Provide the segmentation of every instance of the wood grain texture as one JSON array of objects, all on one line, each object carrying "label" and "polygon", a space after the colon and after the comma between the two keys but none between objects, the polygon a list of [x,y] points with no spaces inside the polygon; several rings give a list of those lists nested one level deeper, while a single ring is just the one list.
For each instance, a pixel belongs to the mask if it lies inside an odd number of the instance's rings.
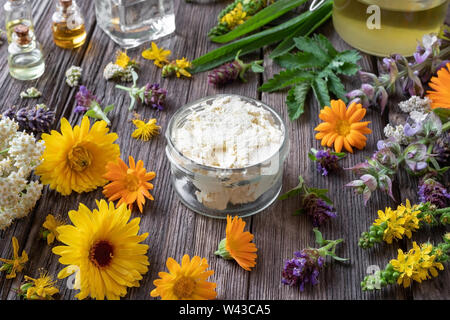
[{"label": "wood grain texture", "polygon": [[[218,89],[208,86],[206,73],[195,75],[193,79],[161,78],[160,69],[139,56],[144,47],[128,51],[129,55],[141,64],[139,84],[158,82],[169,91],[167,109],[161,112],[138,105],[136,110],[144,119],[157,118],[163,132],[148,143],[131,139],[130,135],[134,127],[130,121],[132,114],[128,113],[129,98],[126,92],[115,89],[115,83],[104,81],[102,73],[107,63],[114,60],[118,48],[96,24],[93,1],[79,1],[86,18],[88,41],[82,48],[73,51],[60,49],[54,45],[49,23],[53,9],[51,1],[34,1],[33,11],[37,34],[46,54],[47,71],[42,78],[31,82],[16,81],[9,76],[6,62],[7,45],[0,46],[0,91],[0,112],[11,105],[24,106],[31,103],[45,103],[56,110],[58,119],[65,117],[74,125],[81,121],[81,117],[72,113],[75,103],[76,89],[68,87],[64,81],[64,71],[73,64],[83,67],[83,83],[106,105],[114,103],[116,108],[111,114],[111,130],[118,133],[122,159],[127,160],[128,154],[145,162],[146,168],[157,173],[152,194],[156,200],[146,205],[144,214],[133,213],[132,217],[141,217],[141,231],[150,233],[145,243],[149,245],[149,271],[140,283],[140,287],[129,290],[126,299],[148,299],[158,272],[166,270],[165,261],[170,256],[179,261],[184,254],[205,256],[215,273],[211,278],[217,285],[218,299],[409,299],[450,298],[448,288],[449,272],[445,271],[439,278],[407,290],[394,286],[381,292],[363,293],[359,287],[369,265],[384,266],[389,259],[395,255],[398,247],[406,248],[410,243],[398,243],[392,246],[381,246],[365,251],[358,247],[357,242],[361,232],[367,230],[379,209],[395,205],[386,195],[377,193],[365,208],[361,198],[342,186],[355,177],[347,171],[327,178],[321,177],[307,156],[307,150],[320,144],[314,138],[313,128],[318,124],[318,106],[310,96],[306,113],[300,120],[293,122],[288,120],[285,104],[286,92],[262,94],[256,89],[280,69],[267,57],[271,47],[244,58],[248,60],[264,57],[266,72],[262,75],[248,74],[248,83],[237,83]],[[179,202],[170,184],[170,165],[165,155],[165,129],[170,118],[177,109],[188,102],[217,93],[233,93],[259,99],[276,109],[286,121],[291,141],[291,151],[285,164],[284,191],[296,185],[298,175],[302,174],[310,186],[328,188],[339,214],[338,218],[320,229],[327,239],[345,238],[345,242],[338,250],[339,255],[352,258],[350,263],[332,263],[320,276],[321,283],[312,290],[301,291],[281,284],[281,271],[285,260],[291,258],[295,251],[314,245],[311,221],[305,217],[291,216],[298,207],[298,199],[279,201],[258,215],[245,219],[258,247],[258,264],[252,272],[243,271],[235,262],[220,259],[213,254],[219,242],[225,235],[225,221],[207,218],[192,212]],[[8,280],[0,273],[0,299],[18,299],[13,289],[19,287],[24,275],[37,276],[39,268],[45,268],[54,276],[63,268],[44,241],[38,239],[40,228],[48,213],[59,214],[67,220],[67,212],[78,208],[80,202],[94,209],[96,199],[103,199],[101,189],[86,194],[74,194],[64,197],[46,187],[42,197],[32,213],[27,217],[17,221],[8,229],[0,233],[0,257],[11,256],[10,238],[15,235],[30,257],[26,270],[13,280]],[[175,0],[177,31],[173,36],[157,41],[158,45],[168,48],[172,51],[172,57],[193,59],[218,46],[207,39],[206,33],[216,22],[216,16],[224,6],[224,2],[205,4],[196,3],[188,4],[180,0]],[[382,130],[387,121],[375,111],[369,111],[367,117],[373,132],[369,137],[367,148],[341,161],[345,168],[364,160],[376,149],[376,141],[383,138]],[[337,36],[330,22],[320,29],[339,50],[350,48]],[[30,86],[35,86],[45,94],[38,100],[24,100],[19,98],[19,93]],[[75,292],[67,287],[67,280],[59,280],[60,299],[74,299]],[[364,55],[360,65],[367,71],[377,71],[376,58]],[[396,187],[396,195],[413,196],[414,186],[405,181],[406,189],[399,178],[400,186]],[[358,81],[353,78],[345,80],[347,89],[359,87]],[[4,19],[0,17],[0,25],[4,25]],[[60,127],[58,120],[53,129]]]}]

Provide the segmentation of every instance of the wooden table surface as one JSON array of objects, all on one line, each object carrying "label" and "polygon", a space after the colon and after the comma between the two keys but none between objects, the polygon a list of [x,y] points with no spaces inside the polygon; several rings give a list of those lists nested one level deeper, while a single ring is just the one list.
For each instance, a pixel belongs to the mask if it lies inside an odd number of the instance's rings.
[{"label": "wooden table surface", "polygon": [[[397,248],[408,249],[412,246],[409,239],[390,245],[379,245],[369,251],[358,248],[358,240],[361,232],[366,231],[377,215],[377,210],[396,205],[386,194],[376,193],[365,208],[362,199],[343,185],[356,177],[352,173],[343,172],[323,178],[307,156],[308,149],[320,146],[315,139],[313,129],[318,123],[318,105],[310,98],[305,113],[299,121],[289,122],[285,104],[286,92],[268,94],[258,92],[257,88],[280,69],[268,57],[269,47],[244,59],[264,58],[266,71],[261,75],[249,74],[247,83],[237,83],[218,89],[208,86],[206,73],[196,75],[191,79],[161,78],[160,70],[139,55],[145,47],[129,50],[129,55],[141,63],[139,86],[149,82],[158,82],[169,91],[167,108],[161,112],[140,106],[137,111],[145,118],[157,118],[164,132],[172,114],[186,103],[215,93],[234,93],[261,100],[276,109],[286,120],[291,141],[291,150],[285,165],[283,184],[284,191],[296,186],[299,173],[303,175],[310,186],[328,188],[339,214],[337,218],[320,228],[326,239],[344,238],[345,242],[338,250],[338,254],[350,258],[352,262],[345,264],[332,262],[320,275],[320,284],[303,292],[281,284],[281,274],[285,259],[291,259],[293,252],[315,245],[311,222],[307,217],[291,215],[298,207],[298,198],[279,201],[261,213],[245,219],[248,230],[254,234],[258,253],[257,265],[252,272],[245,271],[234,262],[221,259],[213,254],[225,233],[226,221],[208,218],[192,212],[180,203],[170,183],[170,166],[165,154],[166,141],[163,133],[148,142],[137,141],[130,137],[133,128],[127,108],[130,102],[126,92],[114,89],[115,83],[104,81],[102,73],[107,63],[114,60],[118,47],[96,24],[93,1],[78,1],[85,15],[88,38],[85,46],[73,51],[60,49],[54,45],[50,26],[54,1],[33,1],[33,12],[37,37],[44,47],[47,69],[40,79],[29,82],[21,82],[9,77],[7,63],[7,44],[0,46],[0,112],[12,105],[24,106],[41,102],[56,110],[58,120],[65,116],[73,126],[81,121],[81,116],[73,113],[77,89],[66,86],[64,73],[72,65],[82,66],[83,70],[83,83],[106,105],[114,103],[116,107],[110,117],[112,121],[111,130],[118,133],[122,159],[127,159],[129,155],[143,160],[147,168],[156,172],[154,201],[146,205],[141,221],[141,233],[148,232],[149,236],[145,241],[149,246],[148,256],[151,266],[138,287],[129,290],[126,299],[148,299],[158,272],[164,271],[166,258],[173,257],[179,261],[184,254],[205,256],[215,273],[210,279],[217,283],[217,299],[450,299],[450,273],[447,268],[435,279],[404,289],[398,286],[391,286],[379,292],[362,292],[360,285],[370,264],[383,268],[390,259],[396,256]],[[47,269],[54,277],[63,267],[44,240],[39,239],[40,228],[48,214],[59,214],[66,218],[69,210],[77,209],[80,201],[93,209],[96,199],[102,199],[101,187],[94,192],[63,196],[45,187],[41,199],[30,214],[0,233],[0,257],[12,256],[11,237],[15,236],[30,258],[25,270],[12,280],[6,279],[4,274],[0,274],[0,299],[17,299],[14,289],[19,287],[24,275],[37,276],[39,268]],[[216,47],[205,35],[216,22],[216,16],[227,2],[204,4],[191,4],[176,0],[176,18],[177,30],[174,35],[156,43],[172,50],[172,57],[194,59]],[[369,135],[367,147],[342,161],[343,167],[349,167],[364,160],[374,152],[378,140],[383,138],[383,130],[389,116],[382,116],[376,111],[370,110],[367,115],[373,134]],[[407,197],[413,202],[418,200],[416,192],[417,180],[402,174],[396,178],[394,194],[397,200],[404,201]],[[350,48],[335,33],[331,21],[319,29],[340,50]],[[446,228],[436,228],[412,235],[415,241],[439,241]],[[38,100],[23,100],[18,93],[31,86],[37,87],[44,95]],[[363,70],[377,72],[377,58],[364,54],[361,64]],[[65,279],[58,282],[62,299],[73,299],[77,292],[69,289]],[[346,78],[346,89],[359,88],[359,80]],[[1,16],[0,26],[4,26],[4,16]],[[59,130],[59,120],[52,127]],[[0,0],[2,7],[6,0]],[[396,117],[392,111],[389,117]]]}]

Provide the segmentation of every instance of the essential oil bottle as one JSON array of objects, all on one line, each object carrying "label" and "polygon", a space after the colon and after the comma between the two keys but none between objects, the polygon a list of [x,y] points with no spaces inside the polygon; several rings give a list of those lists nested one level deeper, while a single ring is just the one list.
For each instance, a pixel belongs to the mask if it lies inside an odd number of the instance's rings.
[{"label": "essential oil bottle", "polygon": [[39,43],[34,39],[30,33],[30,30],[28,26],[19,24],[15,28],[12,37],[12,41],[8,48],[8,64],[10,75],[19,80],[32,80],[40,77],[45,72],[45,61]]},{"label": "essential oil bottle", "polygon": [[75,0],[56,0],[56,11],[51,18],[53,22],[52,26],[54,41],[57,46],[67,49],[71,49],[79,47],[83,45],[86,39],[86,35],[84,19]]},{"label": "essential oil bottle", "polygon": [[21,24],[27,26],[32,34],[34,30],[32,19],[32,15],[31,2],[28,0],[7,0],[4,6],[6,30],[8,43],[11,43],[12,39],[12,35],[14,31],[15,26]]}]

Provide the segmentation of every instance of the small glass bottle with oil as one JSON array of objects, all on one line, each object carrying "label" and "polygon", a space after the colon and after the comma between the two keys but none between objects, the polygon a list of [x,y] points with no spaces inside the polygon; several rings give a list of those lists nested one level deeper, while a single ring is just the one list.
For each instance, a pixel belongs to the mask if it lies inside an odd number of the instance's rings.
[{"label": "small glass bottle with oil", "polygon": [[55,44],[61,48],[70,49],[76,48],[81,46],[85,43],[86,37],[86,33],[84,19],[75,0],[56,0],[56,11],[52,17],[53,24],[52,25],[53,35]]},{"label": "small glass bottle with oil", "polygon": [[17,25],[14,29],[11,42],[8,48],[8,64],[10,75],[19,80],[32,80],[40,77],[45,72],[45,63],[42,51],[38,42],[32,37],[28,26],[24,25]]},{"label": "small glass bottle with oil", "polygon": [[336,30],[345,41],[354,47],[367,53],[382,56],[388,56],[392,54],[401,54],[405,56],[411,56],[415,51],[418,43],[425,34],[438,33],[445,19],[449,0],[335,0],[333,10],[333,23]]},{"label": "small glass bottle with oil", "polygon": [[29,28],[30,34],[32,35],[34,29],[33,27],[31,2],[28,0],[7,0],[4,5],[5,19],[5,28],[6,30],[8,43],[11,43],[12,39],[12,35],[15,27],[20,24],[25,25]]}]

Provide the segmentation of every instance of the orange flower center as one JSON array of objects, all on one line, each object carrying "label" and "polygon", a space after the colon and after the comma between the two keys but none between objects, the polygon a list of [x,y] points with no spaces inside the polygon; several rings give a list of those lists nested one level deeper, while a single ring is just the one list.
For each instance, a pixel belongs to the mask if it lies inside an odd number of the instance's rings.
[{"label": "orange flower center", "polygon": [[140,182],[138,178],[134,173],[134,172],[131,173],[129,169],[128,172],[125,178],[125,184],[128,191],[133,192],[137,191],[139,187]]},{"label": "orange flower center", "polygon": [[351,124],[346,120],[339,120],[336,125],[336,129],[337,133],[341,136],[345,136],[349,134],[351,130]]},{"label": "orange flower center", "polygon": [[190,298],[192,295],[194,291],[196,285],[195,281],[190,278],[184,277],[182,277],[175,283],[173,287],[173,291],[176,296],[181,299],[184,298]]},{"label": "orange flower center", "polygon": [[107,267],[111,262],[113,257],[114,249],[112,245],[108,241],[100,240],[102,241],[98,241],[91,247],[89,255],[89,259],[98,267]]},{"label": "orange flower center", "polygon": [[77,146],[70,150],[70,151],[68,155],[68,160],[70,168],[76,171],[80,172],[84,171],[87,167],[89,167],[92,161],[92,158],[90,153],[88,150],[81,146]]}]

